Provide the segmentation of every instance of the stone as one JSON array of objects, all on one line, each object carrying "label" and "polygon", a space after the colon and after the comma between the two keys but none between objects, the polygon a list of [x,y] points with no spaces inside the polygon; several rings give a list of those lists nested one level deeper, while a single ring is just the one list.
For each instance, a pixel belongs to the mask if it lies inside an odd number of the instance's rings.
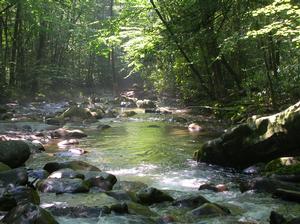
[{"label": "stone", "polygon": [[10,211],[6,214],[2,221],[5,223],[16,224],[32,223],[45,224],[58,224],[58,223],[49,212],[41,208],[37,205],[31,203],[27,203],[25,204],[21,204],[17,206]]},{"label": "stone", "polygon": [[188,125],[188,130],[191,132],[198,132],[203,131],[203,126],[202,128],[199,124],[195,123],[192,123]]},{"label": "stone", "polygon": [[0,172],[0,183],[1,181],[5,186],[10,184],[17,185],[23,185],[27,184],[28,180],[27,170],[24,168],[15,168],[17,169],[13,169],[5,171]]},{"label": "stone", "polygon": [[62,178],[66,178],[73,179],[75,178],[84,179],[84,175],[76,171],[73,171],[75,170],[68,168],[64,168],[66,169],[61,169],[50,174],[48,178],[52,179],[55,178],[61,179]]},{"label": "stone", "polygon": [[92,119],[94,118],[89,109],[79,107],[75,106],[72,106],[62,113],[58,118],[63,118],[65,120],[69,120],[73,121],[84,120]]},{"label": "stone", "polygon": [[285,189],[277,188],[273,194],[273,196],[278,197],[284,200],[289,201],[300,202],[300,191],[289,190]]},{"label": "stone", "polygon": [[240,188],[241,192],[244,192],[250,190],[255,190],[258,192],[262,192],[273,193],[279,188],[296,191],[300,191],[300,185],[298,184],[288,182],[279,180],[272,177],[256,177],[258,178],[253,178],[250,180],[243,182],[240,183]]},{"label": "stone", "polygon": [[37,142],[25,141],[28,146],[29,146],[31,154],[40,153],[45,151],[45,149],[42,143],[41,142]]},{"label": "stone", "polygon": [[50,133],[52,139],[53,138],[60,138],[73,139],[71,138],[77,139],[84,138],[88,136],[82,131],[80,130],[69,130],[62,128],[55,130]]},{"label": "stone", "polygon": [[192,216],[201,217],[210,217],[221,216],[225,216],[230,214],[230,212],[228,209],[224,209],[224,208],[214,203],[206,203],[201,206],[191,211],[190,213]]},{"label": "stone", "polygon": [[122,203],[120,204],[116,204],[111,206],[110,208],[111,212],[118,214],[127,214],[129,213],[128,206],[126,203]]},{"label": "stone", "polygon": [[98,172],[100,173],[92,172],[95,174],[91,174],[91,171],[90,173],[86,173],[86,183],[87,183],[89,187],[94,187],[102,189],[104,191],[111,191],[114,185],[117,181],[117,178],[113,175],[108,173],[102,172]]},{"label": "stone", "polygon": [[155,188],[151,187],[147,187],[142,189],[136,193],[137,202],[143,204],[147,205],[151,205],[155,203],[159,203],[167,201],[174,201],[174,199],[172,197],[165,193]]},{"label": "stone", "polygon": [[101,172],[102,171],[98,168],[85,162],[81,161],[68,161],[66,162],[59,163],[57,162],[50,162],[45,165],[43,169],[50,173],[61,169],[68,168],[75,170],[92,171],[97,171]]},{"label": "stone", "polygon": [[38,204],[40,203],[40,199],[38,193],[33,189],[28,187],[22,186],[18,186],[16,187],[12,187],[0,188],[0,211],[8,211],[15,207],[16,206],[21,203],[31,203],[39,205]]},{"label": "stone", "polygon": [[110,208],[106,206],[100,207],[95,206],[91,207],[83,205],[80,205],[76,206],[52,206],[46,209],[49,210],[53,215],[58,216],[66,216],[72,218],[95,218],[101,216],[110,214]]},{"label": "stone", "polygon": [[176,223],[176,219],[172,216],[169,215],[165,215],[161,217],[157,220],[156,224],[163,224],[172,223]]},{"label": "stone", "polygon": [[59,193],[57,194],[64,193],[84,193],[89,191],[89,188],[82,179],[77,179],[79,178],[74,179],[70,179],[62,178],[58,179],[54,178],[51,179],[49,178],[44,180],[40,180],[37,184],[37,189],[42,192],[47,193]]},{"label": "stone", "polygon": [[12,168],[15,168],[23,165],[28,159],[30,155],[30,150],[28,144],[26,144],[26,142],[17,140],[19,141],[0,141],[0,162],[1,162],[7,165]]},{"label": "stone", "polygon": [[122,190],[130,192],[136,192],[144,188],[146,188],[148,187],[145,183],[137,181],[118,181],[114,186],[113,190]]},{"label": "stone", "polygon": [[177,199],[171,204],[174,206],[176,206],[186,208],[190,208],[194,209],[204,204],[210,202],[207,199],[200,195],[195,195],[197,196],[185,196]]},{"label": "stone", "polygon": [[264,162],[268,162],[279,157],[288,157],[299,156],[299,152],[300,138],[297,136],[300,131],[300,101],[281,112],[273,115],[257,118],[259,117],[254,116],[245,123],[237,126],[215,139],[207,142],[195,153],[195,157],[198,161],[225,166],[243,169],[257,163]]},{"label": "stone", "polygon": [[156,105],[154,101],[146,99],[142,100],[137,100],[136,103],[137,107],[140,108],[156,108]]},{"label": "stone", "polygon": [[121,113],[120,116],[121,117],[131,117],[136,115],[137,113],[134,111],[125,111]]}]

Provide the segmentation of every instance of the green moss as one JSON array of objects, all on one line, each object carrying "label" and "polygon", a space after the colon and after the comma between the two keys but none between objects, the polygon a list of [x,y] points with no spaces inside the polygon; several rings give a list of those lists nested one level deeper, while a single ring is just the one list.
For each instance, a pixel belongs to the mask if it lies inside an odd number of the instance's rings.
[{"label": "green moss", "polygon": [[276,170],[275,171],[274,173],[283,175],[284,174],[300,174],[300,163],[298,164],[288,166],[284,166]]}]

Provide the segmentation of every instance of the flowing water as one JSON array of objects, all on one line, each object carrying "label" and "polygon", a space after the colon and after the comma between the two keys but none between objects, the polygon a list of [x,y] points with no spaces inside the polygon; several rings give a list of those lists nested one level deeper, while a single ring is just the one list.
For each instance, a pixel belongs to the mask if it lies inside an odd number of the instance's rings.
[{"label": "flowing water", "polygon": [[[185,195],[199,194],[198,188],[200,184],[208,182],[225,184],[229,187],[230,191],[217,193],[205,190],[199,193],[211,201],[224,205],[231,209],[233,215],[226,217],[210,218],[202,220],[191,220],[185,221],[184,216],[178,215],[179,223],[268,223],[270,212],[275,210],[290,218],[299,215],[300,206],[295,203],[286,202],[272,198],[267,194],[256,194],[252,192],[240,193],[237,182],[243,176],[235,171],[205,164],[198,164],[192,160],[193,152],[199,148],[205,141],[213,137],[215,133],[201,132],[197,134],[188,132],[187,128],[177,123],[168,122],[166,117],[155,115],[139,115],[133,118],[125,119],[104,119],[99,123],[83,126],[68,125],[70,127],[83,129],[89,136],[80,142],[80,147],[89,152],[79,157],[64,157],[36,155],[27,165],[33,168],[41,168],[46,162],[78,159],[93,164],[102,170],[116,175],[118,180],[139,181],[160,189],[166,190],[174,197]],[[75,219],[61,217],[57,218],[60,223],[142,223],[151,223],[146,220],[142,221],[134,216],[111,216],[97,218]],[[97,203],[95,204],[107,203],[107,199],[99,198],[90,194],[74,194],[70,203],[80,204]],[[46,207],[47,203],[65,203],[66,197],[50,194],[41,195],[42,199],[42,206]],[[170,207],[152,206],[151,210],[160,214],[166,213],[176,214]],[[53,145],[47,147],[47,153],[56,153],[60,150]],[[100,124],[109,124],[111,128],[99,131],[96,127]]]}]

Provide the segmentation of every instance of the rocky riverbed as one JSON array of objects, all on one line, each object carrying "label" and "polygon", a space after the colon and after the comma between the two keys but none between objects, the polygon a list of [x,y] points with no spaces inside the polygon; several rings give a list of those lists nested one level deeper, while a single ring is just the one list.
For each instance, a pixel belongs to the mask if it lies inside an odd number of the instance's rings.
[{"label": "rocky riverbed", "polygon": [[[158,108],[147,101],[139,102],[138,106],[147,108],[124,108],[118,109],[105,99],[99,99],[99,102],[89,102],[80,104],[68,103],[51,104],[45,103],[35,103],[23,106],[16,104],[8,104],[2,118],[10,118],[0,123],[1,134],[0,149],[0,194],[2,222],[7,223],[81,223],[289,223],[294,223],[300,211],[300,206],[295,202],[289,202],[273,198],[269,187],[280,183],[277,176],[272,183],[270,178],[265,179],[257,173],[258,167],[248,168],[244,173],[238,171],[196,162],[191,159],[194,151],[206,141],[217,135],[220,124],[205,117],[193,117],[181,114],[179,110],[167,108]],[[132,105],[123,103],[118,100],[117,106]],[[273,210],[285,216],[285,218],[274,212],[270,215]],[[254,193],[254,189],[258,190],[262,193]]]}]

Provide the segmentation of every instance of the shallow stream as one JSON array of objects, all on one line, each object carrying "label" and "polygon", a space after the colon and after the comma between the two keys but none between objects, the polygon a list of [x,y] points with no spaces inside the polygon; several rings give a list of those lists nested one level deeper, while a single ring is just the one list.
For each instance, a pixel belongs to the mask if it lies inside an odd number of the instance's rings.
[{"label": "shallow stream", "polygon": [[[252,192],[240,193],[237,182],[243,175],[235,171],[205,164],[198,164],[192,160],[193,152],[199,148],[205,141],[212,138],[216,134],[208,132],[191,133],[182,125],[168,121],[165,116],[140,114],[132,118],[116,119],[103,119],[96,123],[88,125],[67,125],[67,127],[80,128],[87,133],[88,137],[80,141],[79,147],[85,149],[88,153],[76,157],[68,157],[51,155],[60,151],[57,146],[53,144],[46,147],[48,155],[37,155],[29,161],[27,165],[32,168],[41,168],[47,161],[80,160],[93,164],[104,171],[116,175],[118,180],[139,181],[151,186],[168,191],[175,198],[182,195],[191,195],[200,193],[209,200],[226,206],[231,209],[233,215],[226,217],[210,218],[202,220],[195,220],[194,223],[268,223],[270,212],[274,210],[288,217],[300,216],[300,208],[298,204],[271,198],[269,194],[257,194]],[[99,204],[104,203],[106,199],[94,197],[90,194],[75,194],[71,196],[73,200],[67,200],[65,196],[50,194],[40,194],[42,199],[42,206],[46,207],[50,203]],[[140,223],[141,221],[133,216],[111,216],[106,217],[73,219],[64,217],[57,217],[58,221],[63,224],[70,223],[106,223],[110,224],[129,223]],[[198,186],[207,182],[227,184],[230,191],[217,193],[206,190],[199,192]],[[158,206],[152,206],[151,210],[160,214],[168,213],[169,209]],[[109,124],[111,128],[104,130],[97,130],[98,124]],[[179,223],[191,223],[191,220],[185,222],[183,217],[178,213]]]}]

